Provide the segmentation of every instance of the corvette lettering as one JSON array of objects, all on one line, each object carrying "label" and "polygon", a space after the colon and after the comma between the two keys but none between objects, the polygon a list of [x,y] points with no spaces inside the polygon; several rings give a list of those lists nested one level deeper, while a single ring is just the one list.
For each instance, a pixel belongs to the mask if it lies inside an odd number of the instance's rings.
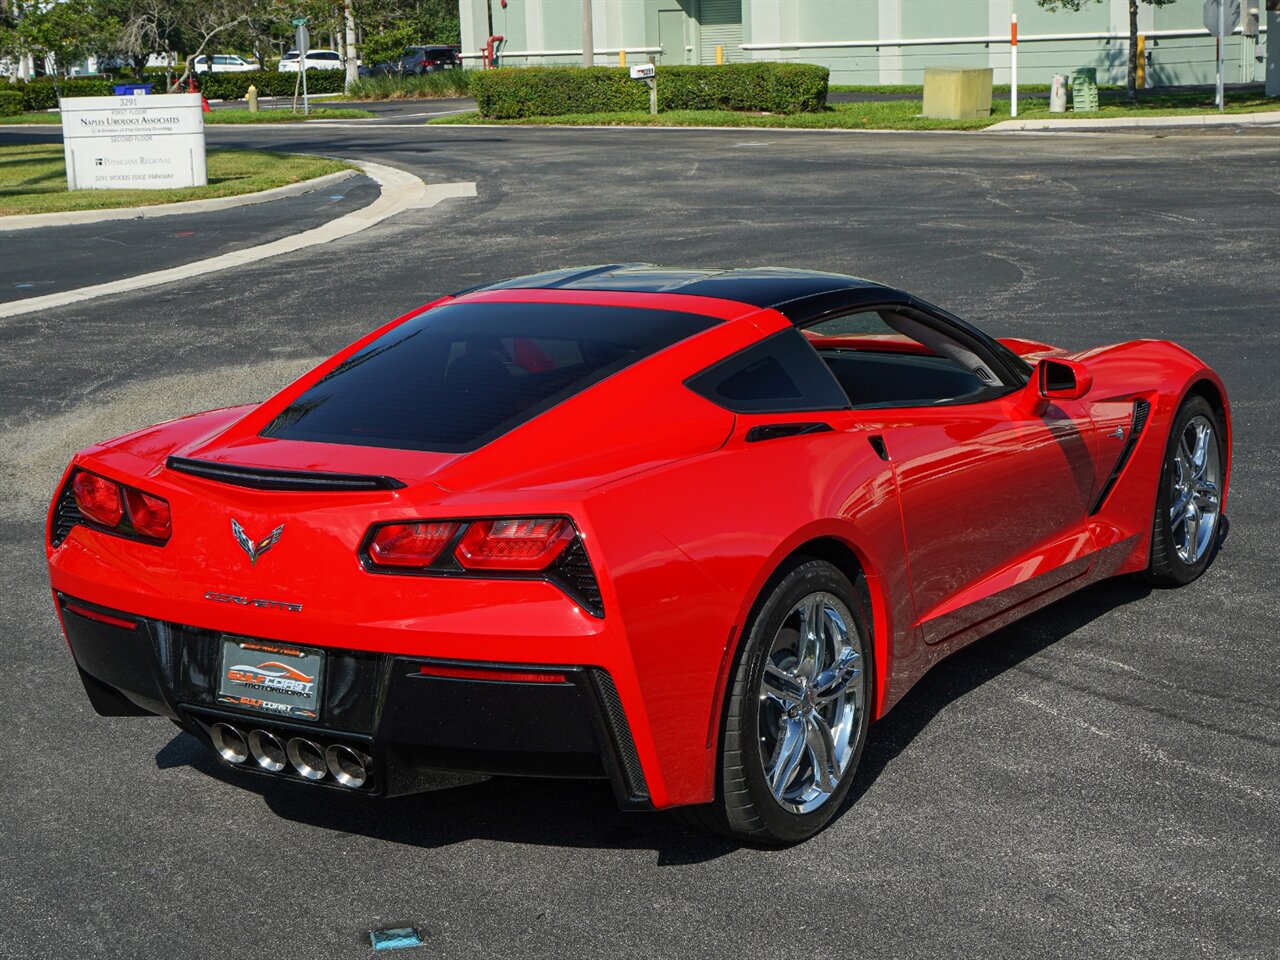
[{"label": "corvette lettering", "polygon": [[215,602],[226,603],[259,608],[295,612],[302,612],[303,604],[289,602],[247,597],[215,592],[205,592],[204,598]]}]

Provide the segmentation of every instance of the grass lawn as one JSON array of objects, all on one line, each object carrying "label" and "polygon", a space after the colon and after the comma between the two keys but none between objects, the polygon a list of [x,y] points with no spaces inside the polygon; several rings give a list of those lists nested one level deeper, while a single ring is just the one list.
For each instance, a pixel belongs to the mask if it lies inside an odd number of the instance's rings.
[{"label": "grass lawn", "polygon": [[[823,112],[799,114],[763,114],[728,111],[668,111],[655,116],[639,111],[578,114],[510,120],[488,120],[475,111],[427,120],[432,124],[471,124],[701,126],[825,129],[952,130],[980,129],[1010,118],[1008,101],[994,101],[991,117],[972,120],[937,120],[918,117],[922,105],[920,100],[830,104]],[[1101,118],[1215,113],[1212,92],[1197,91],[1145,92],[1137,106],[1105,101],[1097,113],[1050,114],[1045,100],[1020,105],[1019,119],[1061,118]],[[1227,113],[1245,113],[1280,109],[1280,99],[1265,97],[1260,88],[1228,92]]]},{"label": "grass lawn", "polygon": [[[353,108],[336,108],[312,107],[308,116],[285,109],[261,109],[256,115],[245,109],[226,109],[214,110],[204,115],[205,125],[240,124],[284,123],[300,122],[310,120],[367,119],[377,116],[369,111]],[[38,112],[11,116],[0,117],[0,125],[11,124],[61,124],[60,114],[56,112]]]},{"label": "grass lawn", "polygon": [[89,190],[67,191],[63,149],[61,145],[0,146],[0,215],[29,214],[151,205],[245,194],[303,181],[350,168],[351,164],[342,161],[302,155],[240,150],[212,150],[207,153],[208,186],[167,190]]}]

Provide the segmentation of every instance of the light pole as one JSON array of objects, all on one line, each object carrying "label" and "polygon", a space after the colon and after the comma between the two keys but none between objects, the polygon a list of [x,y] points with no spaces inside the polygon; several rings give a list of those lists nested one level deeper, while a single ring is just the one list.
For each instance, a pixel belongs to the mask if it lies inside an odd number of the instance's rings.
[{"label": "light pole", "polygon": [[592,0],[582,0],[583,54],[583,67],[590,67],[594,66],[594,44],[592,14]]}]

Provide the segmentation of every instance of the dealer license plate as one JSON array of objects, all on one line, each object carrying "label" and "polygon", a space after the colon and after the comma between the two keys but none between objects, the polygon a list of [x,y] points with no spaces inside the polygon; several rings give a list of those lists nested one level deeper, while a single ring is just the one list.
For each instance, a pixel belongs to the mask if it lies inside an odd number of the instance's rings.
[{"label": "dealer license plate", "polygon": [[291,719],[318,720],[325,654],[323,650],[273,642],[224,636],[221,654],[217,700],[221,704]]}]

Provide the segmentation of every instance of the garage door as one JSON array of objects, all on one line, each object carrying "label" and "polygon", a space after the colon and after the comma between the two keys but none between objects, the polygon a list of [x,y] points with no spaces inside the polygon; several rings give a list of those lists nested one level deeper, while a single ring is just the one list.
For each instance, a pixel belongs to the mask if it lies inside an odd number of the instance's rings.
[{"label": "garage door", "polygon": [[699,7],[700,37],[700,64],[712,64],[716,62],[715,51],[717,46],[722,46],[725,62],[738,62],[745,59],[739,45],[743,44],[742,0],[702,0]]}]

